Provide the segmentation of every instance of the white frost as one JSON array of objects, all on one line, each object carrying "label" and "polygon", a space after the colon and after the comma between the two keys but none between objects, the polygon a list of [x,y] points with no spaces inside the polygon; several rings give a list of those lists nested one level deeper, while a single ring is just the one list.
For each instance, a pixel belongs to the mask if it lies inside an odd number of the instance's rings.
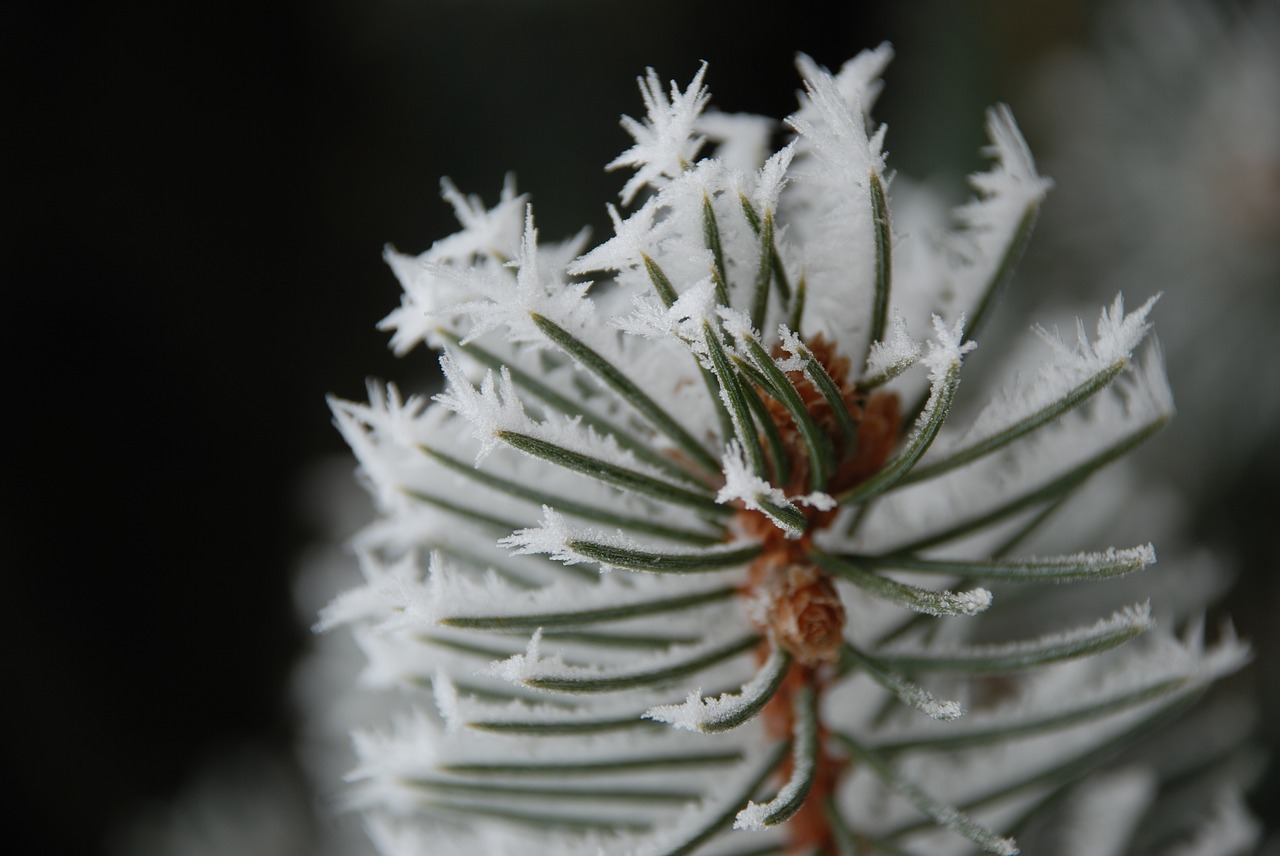
[{"label": "white frost", "polygon": [[[798,504],[814,507],[821,511],[827,511],[836,507],[837,502],[834,497],[822,492],[816,492],[788,497],[782,489],[774,486],[750,470],[741,447],[736,440],[728,442],[722,462],[725,484],[717,494],[716,501],[722,505],[739,500],[747,509],[768,514],[768,510],[763,503],[767,502],[788,509],[795,509]],[[787,533],[788,537],[800,537],[801,531],[785,526],[783,522],[770,515],[770,519]]]},{"label": "white frost", "polygon": [[[499,545],[511,549],[514,555],[545,554],[554,560],[570,565],[586,562],[598,562],[599,560],[575,551],[571,545],[576,540],[588,541],[623,550],[640,550],[641,544],[620,532],[613,534],[592,530],[574,529],[565,523],[563,516],[548,506],[542,506],[543,522],[541,526],[521,529],[498,541]],[[612,567],[600,562],[602,569],[608,570]]]},{"label": "white frost", "polygon": [[703,698],[701,688],[690,692],[683,704],[654,706],[645,712],[645,718],[669,724],[676,728],[691,731],[705,731],[708,727],[732,719],[757,702],[768,686],[776,680],[779,672],[789,661],[782,653],[782,649],[774,647],[769,658],[755,676],[736,693],[724,693],[714,698]]},{"label": "white frost", "polygon": [[733,828],[751,831],[761,831],[767,828],[770,816],[797,798],[803,788],[808,784],[813,768],[813,758],[803,749],[817,738],[813,733],[816,723],[812,717],[799,716],[793,736],[792,769],[789,780],[769,802],[763,804],[752,801],[736,815]]},{"label": "white frost", "polygon": [[627,166],[636,167],[636,174],[629,179],[620,194],[623,204],[629,204],[641,188],[647,185],[661,187],[666,181],[677,177],[691,165],[704,141],[704,137],[694,137],[693,132],[698,118],[710,98],[702,82],[708,66],[704,63],[683,93],[672,80],[669,99],[663,92],[660,79],[652,67],[638,82],[647,113],[645,121],[638,121],[628,116],[623,117],[621,124],[636,142],[606,166],[607,171]]},{"label": "white frost", "polygon": [[891,378],[904,371],[920,359],[921,353],[919,344],[909,333],[905,319],[900,311],[896,310],[891,313],[888,334],[884,340],[872,343],[868,356],[864,375],[869,378]]}]

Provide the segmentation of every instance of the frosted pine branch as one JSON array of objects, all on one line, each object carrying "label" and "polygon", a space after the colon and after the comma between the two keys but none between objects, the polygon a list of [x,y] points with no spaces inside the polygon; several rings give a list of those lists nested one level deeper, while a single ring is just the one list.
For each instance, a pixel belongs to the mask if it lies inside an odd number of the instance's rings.
[{"label": "frosted pine branch", "polygon": [[[1159,430],[1174,412],[1160,353],[1147,339],[1155,301],[1128,313],[1119,298],[1101,313],[1093,336],[1039,333],[1049,350],[1041,366],[997,365],[995,384],[965,362],[1020,255],[1048,188],[1006,107],[988,113],[990,169],[971,178],[976,197],[951,213],[910,179],[890,180],[884,152],[887,130],[870,116],[891,51],[883,45],[830,72],[799,56],[804,93],[786,121],[709,113],[706,65],[683,87],[649,70],[640,80],[643,118],[622,120],[634,143],[608,166],[631,169],[605,241],[541,242],[528,201],[508,178],[495,207],[443,184],[461,229],[416,257],[386,253],[405,297],[384,323],[399,354],[422,342],[440,349],[445,388],[433,399],[371,384],[368,404],[330,401],[379,516],[353,540],[363,575],[321,613],[317,629],[350,633],[365,663],[361,684],[390,693],[356,732],[351,794],[381,852],[529,854],[843,852],[855,841],[893,853],[1018,852],[1008,832],[1043,819],[1054,795],[1096,782],[1115,798],[1089,846],[1116,851],[1167,775],[1129,747],[1249,658],[1228,628],[1206,645],[1189,588],[1169,605],[1117,607],[1163,571],[1143,534],[1118,550],[1087,530],[1071,496]],[[968,410],[963,391],[1028,377]],[[1089,611],[1060,609],[1063,597],[1096,589],[1105,593]],[[1244,828],[1224,809],[1205,835],[1225,840]],[[1104,814],[1085,791],[1071,791],[1074,816]],[[1116,757],[1133,766],[1132,779],[1101,771]],[[770,151],[771,128],[796,132]],[[994,341],[990,359],[1022,352]]]}]

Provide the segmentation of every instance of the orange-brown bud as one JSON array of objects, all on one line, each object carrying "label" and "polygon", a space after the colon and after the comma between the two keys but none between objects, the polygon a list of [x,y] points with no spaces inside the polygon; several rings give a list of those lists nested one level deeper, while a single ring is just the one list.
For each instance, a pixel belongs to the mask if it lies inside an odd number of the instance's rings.
[{"label": "orange-brown bud", "polygon": [[787,565],[777,574],[769,588],[769,623],[777,641],[802,665],[811,667],[837,660],[842,643],[845,612],[837,592],[831,581],[814,567],[807,565]]}]

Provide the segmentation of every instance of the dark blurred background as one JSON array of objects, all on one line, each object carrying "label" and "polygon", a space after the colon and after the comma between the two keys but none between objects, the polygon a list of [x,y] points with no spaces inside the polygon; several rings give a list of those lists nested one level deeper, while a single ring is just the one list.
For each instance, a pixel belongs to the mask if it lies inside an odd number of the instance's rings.
[{"label": "dark blurred background", "polygon": [[[629,143],[615,119],[641,110],[634,79],[647,66],[686,83],[704,59],[717,108],[785,116],[795,105],[794,53],[801,49],[831,67],[887,38],[898,49],[877,114],[890,125],[891,164],[909,174],[963,174],[981,166],[981,110],[999,99],[1018,107],[1026,72],[1038,59],[1087,37],[1092,4],[1052,2],[826,3],[796,0],[771,8],[700,0],[600,3],[583,0],[366,0],[268,4],[39,4],[0,11],[6,74],[4,283],[8,448],[17,470],[6,477],[4,592],[4,806],[13,811],[0,836],[7,853],[102,853],[107,834],[146,803],[171,797],[213,756],[245,743],[285,751],[292,735],[284,682],[307,635],[290,602],[290,576],[311,533],[300,516],[298,493],[309,465],[342,449],[323,400],[326,393],[361,398],[366,376],[406,378],[430,369],[425,352],[394,360],[374,324],[398,303],[398,286],[379,258],[384,242],[417,253],[454,228],[437,186],[442,174],[492,202],[508,169],[533,196],[543,236],[559,239],[590,223],[599,237],[608,233],[604,207],[624,181],[600,168]],[[1264,610],[1244,611],[1242,632],[1260,638]],[[1274,777],[1258,804],[1276,799]]]}]

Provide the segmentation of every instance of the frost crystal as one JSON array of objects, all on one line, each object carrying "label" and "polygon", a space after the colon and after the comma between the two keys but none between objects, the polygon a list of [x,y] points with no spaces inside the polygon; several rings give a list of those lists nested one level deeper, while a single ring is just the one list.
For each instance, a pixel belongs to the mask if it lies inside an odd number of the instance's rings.
[{"label": "frost crystal", "polygon": [[703,137],[692,137],[696,121],[709,99],[702,83],[706,68],[705,63],[683,93],[673,81],[669,100],[663,93],[660,78],[651,67],[639,82],[647,113],[646,120],[638,121],[628,116],[623,118],[622,125],[635,139],[635,144],[607,165],[610,170],[629,166],[636,168],[636,174],[628,181],[621,194],[623,204],[630,204],[638,191],[646,185],[657,185],[680,176],[691,164],[703,142]]},{"label": "frost crystal", "polygon": [[[647,72],[640,82],[645,118],[622,120],[635,143],[608,166],[634,168],[620,195],[630,213],[608,207],[615,234],[597,246],[542,243],[528,203],[509,178],[494,209],[444,183],[463,230],[414,259],[387,251],[405,300],[384,322],[399,353],[421,342],[440,349],[446,389],[431,400],[372,385],[369,405],[330,402],[381,516],[355,539],[365,580],[321,612],[320,630],[349,624],[366,659],[365,684],[402,691],[357,732],[353,795],[381,852],[532,854],[846,852],[855,841],[896,853],[1018,852],[1004,832],[1053,802],[1046,787],[1067,787],[1248,657],[1228,631],[1206,646],[1194,615],[1114,600],[1058,610],[1059,583],[1145,582],[1153,547],[1052,546],[1047,517],[1069,521],[1076,489],[1163,425],[1173,411],[1158,351],[1144,345],[1153,301],[1128,314],[1119,296],[1074,344],[1040,330],[1048,352],[1027,386],[960,383],[982,322],[1020,253],[1047,189],[1006,107],[987,116],[993,168],[971,179],[977,196],[954,212],[955,231],[929,235],[922,225],[946,221],[931,195],[887,176],[883,128],[869,118],[890,52],[886,45],[851,60],[835,76],[801,56],[804,95],[786,124],[797,136],[768,152],[770,119],[706,113],[705,64],[686,88]],[[1131,815],[1157,798],[1161,772],[1128,755],[1131,773],[1106,773],[1107,825],[1078,840],[1119,853],[1136,828]],[[1242,825],[1224,801],[1204,834],[1239,838]],[[892,216],[901,206],[922,230],[904,252]],[[1096,813],[1098,803],[1075,797],[1072,810]]]}]

